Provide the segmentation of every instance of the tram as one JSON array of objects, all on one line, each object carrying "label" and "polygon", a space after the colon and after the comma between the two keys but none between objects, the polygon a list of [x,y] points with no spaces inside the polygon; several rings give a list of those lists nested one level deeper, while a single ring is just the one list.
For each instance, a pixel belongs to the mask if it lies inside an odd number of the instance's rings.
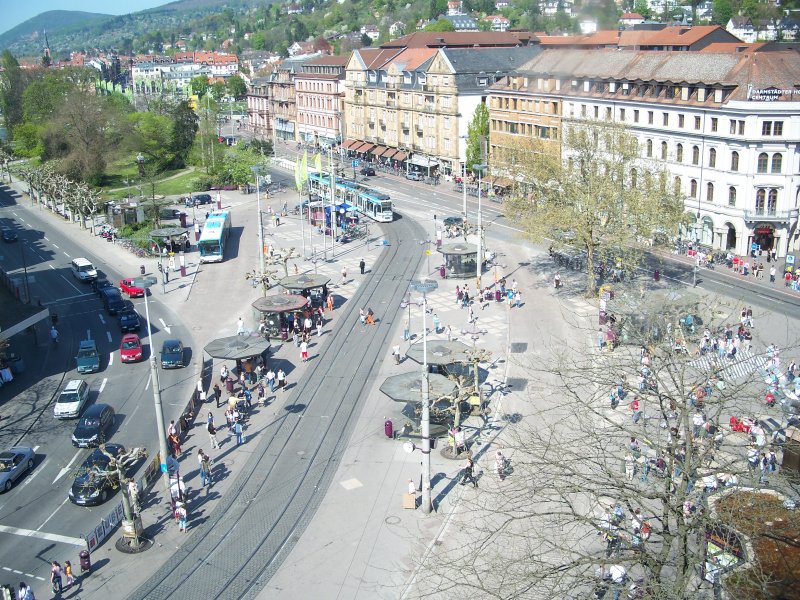
[{"label": "tram", "polygon": [[[392,202],[390,196],[362,184],[340,178],[336,178],[336,203],[344,203],[353,207],[355,211],[379,222],[391,222],[394,218]],[[309,173],[308,180],[310,192],[326,200],[330,198],[330,177],[326,172],[320,173]]]}]

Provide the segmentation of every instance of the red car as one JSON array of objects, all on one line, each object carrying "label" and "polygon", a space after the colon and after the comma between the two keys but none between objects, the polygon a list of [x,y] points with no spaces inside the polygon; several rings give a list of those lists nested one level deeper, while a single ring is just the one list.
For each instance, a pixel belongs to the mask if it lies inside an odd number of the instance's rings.
[{"label": "red car", "polygon": [[128,294],[130,298],[137,297],[144,297],[144,289],[136,286],[133,281],[134,280],[130,279],[123,279],[119,281],[119,286],[122,292]]},{"label": "red car", "polygon": [[131,362],[135,362],[141,360],[143,356],[142,345],[139,337],[135,334],[127,334],[122,337],[120,349],[120,355],[122,363]]}]

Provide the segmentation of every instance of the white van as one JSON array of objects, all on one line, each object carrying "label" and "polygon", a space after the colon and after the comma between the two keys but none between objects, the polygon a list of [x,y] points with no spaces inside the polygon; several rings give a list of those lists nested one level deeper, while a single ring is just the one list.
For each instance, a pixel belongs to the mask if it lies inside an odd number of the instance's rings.
[{"label": "white van", "polygon": [[85,258],[76,258],[71,261],[71,269],[75,277],[81,281],[91,281],[97,279],[97,271],[90,261]]},{"label": "white van", "polygon": [[57,399],[54,409],[54,415],[56,419],[75,418],[79,416],[89,397],[89,385],[83,380],[70,380],[62,391]]}]

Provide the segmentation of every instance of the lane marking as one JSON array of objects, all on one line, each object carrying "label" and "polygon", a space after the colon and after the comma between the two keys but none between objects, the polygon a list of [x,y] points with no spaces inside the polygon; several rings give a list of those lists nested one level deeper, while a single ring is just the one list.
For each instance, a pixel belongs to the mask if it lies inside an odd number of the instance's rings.
[{"label": "lane marking", "polygon": [[107,378],[103,378],[102,382],[99,389],[98,395],[102,393],[107,383]]},{"label": "lane marking", "polygon": [[107,338],[109,343],[113,342],[112,341],[112,337],[109,331],[107,331]]},{"label": "lane marking", "polygon": [[[64,500],[53,512],[40,526],[36,531],[38,532],[53,518],[60,508],[64,506],[64,505],[69,499],[67,496]],[[68,538],[65,536],[57,536],[68,540],[72,539],[73,540],[77,538]],[[84,544],[86,542],[81,539],[80,544]],[[54,534],[43,534],[46,535],[56,535]],[[69,541],[64,543],[70,543]]]},{"label": "lane marking", "polygon": [[72,465],[81,453],[81,450],[78,450],[71,460],[65,467],[60,470],[56,477],[53,481],[53,485],[54,484],[69,471]]},{"label": "lane marking", "polygon": [[[37,538],[77,546],[85,546],[87,541],[82,538],[77,538],[33,530],[25,529],[2,525],[0,525],[0,532],[20,536]],[[15,573],[22,574],[21,571],[14,570]]]},{"label": "lane marking", "polygon": [[50,241],[49,238],[48,238],[45,236],[43,236],[43,239],[47,241]]},{"label": "lane marking", "polygon": [[55,270],[55,267],[51,264],[47,266],[49,266],[49,268],[50,268],[54,270]]},{"label": "lane marking", "polygon": [[162,318],[159,318],[159,321],[164,329],[169,335],[171,332],[171,331],[170,327],[168,327]]},{"label": "lane marking", "polygon": [[113,365],[114,359],[114,352],[111,352],[109,356],[109,360],[108,365],[111,366]]},{"label": "lane marking", "polygon": [[59,249],[59,246],[55,244],[53,244],[53,247],[57,249]]},{"label": "lane marking", "polygon": [[63,275],[60,275],[64,281],[66,281],[74,290],[80,294],[81,292],[81,290],[74,285],[70,280]]},{"label": "lane marking", "polygon": [[62,251],[64,255],[65,255],[69,258],[71,258],[71,257],[67,252],[63,251]]},{"label": "lane marking", "polygon": [[151,379],[152,375],[148,375],[148,376],[145,388],[143,389],[148,390],[151,382]]},{"label": "lane marking", "polygon": [[102,314],[98,314],[98,316],[102,324],[104,324],[106,323],[104,318]]},{"label": "lane marking", "polygon": [[88,329],[86,330],[87,340],[91,340],[91,333],[90,329]]},{"label": "lane marking", "polygon": [[88,293],[84,293],[78,295],[65,297],[41,303],[44,305],[51,305],[66,301],[71,300],[92,296],[94,294]]}]

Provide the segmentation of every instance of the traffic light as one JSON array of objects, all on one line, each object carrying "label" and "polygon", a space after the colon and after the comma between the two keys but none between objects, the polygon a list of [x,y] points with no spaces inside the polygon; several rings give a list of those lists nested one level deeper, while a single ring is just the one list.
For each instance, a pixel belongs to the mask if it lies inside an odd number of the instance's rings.
[{"label": "traffic light", "polygon": [[158,264],[158,270],[159,272],[163,272],[163,269],[162,264],[160,261]]}]

